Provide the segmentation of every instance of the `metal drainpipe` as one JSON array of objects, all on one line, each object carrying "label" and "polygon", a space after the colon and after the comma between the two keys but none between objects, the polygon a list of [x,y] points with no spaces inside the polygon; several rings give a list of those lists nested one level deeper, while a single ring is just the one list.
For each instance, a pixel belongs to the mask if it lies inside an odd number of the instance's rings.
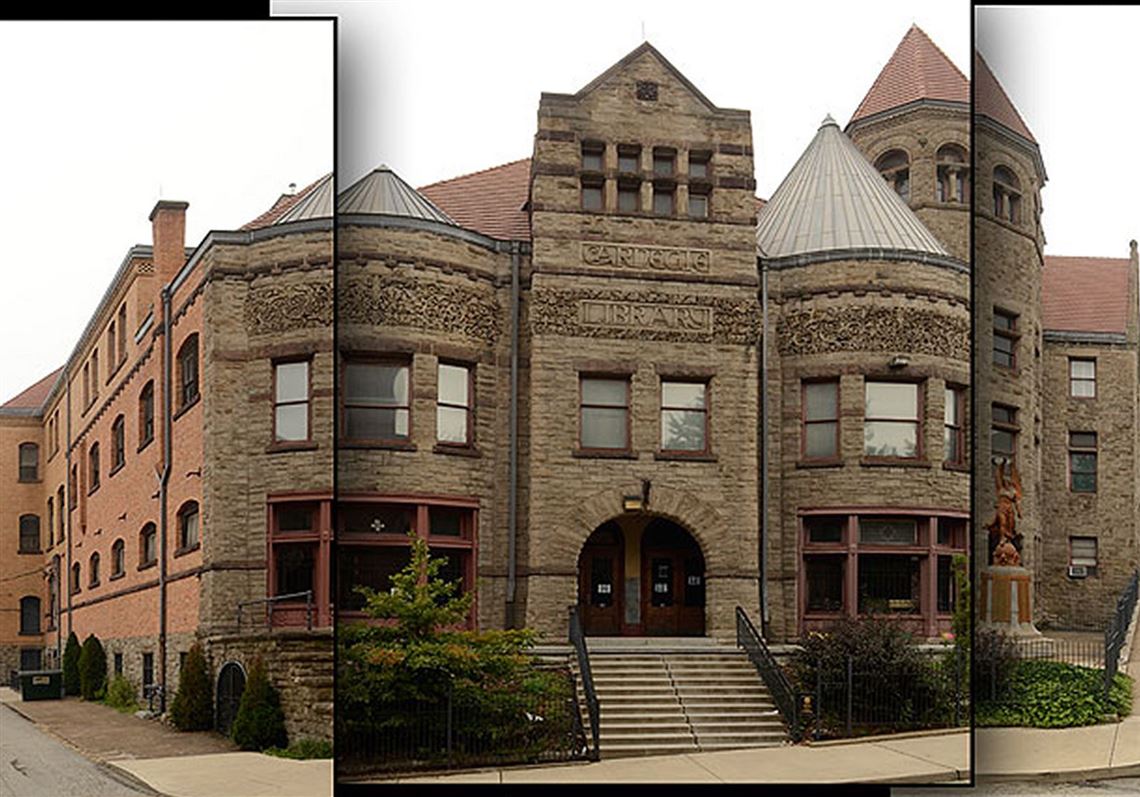
[{"label": "metal drainpipe", "polygon": [[508,571],[506,604],[507,626],[511,628],[517,627],[516,608],[516,572],[517,562],[516,539],[517,535],[518,471],[518,364],[519,357],[520,244],[513,241],[510,245],[511,261],[511,342],[510,365],[509,432],[508,524]]},{"label": "metal drainpipe", "polygon": [[[71,505],[72,491],[77,487],[71,483],[72,444],[71,433],[72,422],[71,413],[71,399],[70,372],[69,368],[65,368],[64,374],[66,394],[66,415],[67,423],[66,446],[65,479],[66,488],[65,494],[66,509],[60,506],[60,510],[66,512],[66,546],[64,571],[61,575],[58,587],[62,593],[66,582],[67,623],[69,636],[73,632],[71,583],[70,579],[72,552],[72,542],[73,534]],[[62,649],[57,653],[62,669]],[[62,635],[62,627],[58,631]],[[78,499],[75,506],[78,507]]]},{"label": "metal drainpipe", "polygon": [[160,713],[166,712],[167,583],[168,484],[171,467],[172,399],[172,338],[171,295],[169,286],[162,289],[163,321],[163,385],[163,467],[159,478],[160,510],[159,595],[159,683],[161,687],[160,698]]},{"label": "metal drainpipe", "polygon": [[766,262],[762,257],[760,261],[761,281],[762,328],[760,374],[760,404],[761,428],[760,441],[761,508],[759,552],[760,570],[760,606],[762,635],[768,638],[770,621],[768,595],[768,584],[766,576],[766,543],[768,535],[768,490],[769,486],[767,445],[768,439],[768,404],[766,392],[768,364],[767,355],[769,334],[768,323],[768,271]]}]

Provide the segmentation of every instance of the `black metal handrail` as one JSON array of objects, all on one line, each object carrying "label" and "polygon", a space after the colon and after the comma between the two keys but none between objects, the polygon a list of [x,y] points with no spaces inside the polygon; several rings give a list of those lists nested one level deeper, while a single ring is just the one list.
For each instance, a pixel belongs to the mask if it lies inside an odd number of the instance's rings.
[{"label": "black metal handrail", "polygon": [[793,741],[799,741],[801,737],[800,706],[800,697],[782,669],[776,662],[764,641],[743,609],[737,605],[736,614],[737,645],[745,650],[768,689],[787,727]]},{"label": "black metal handrail", "polygon": [[240,602],[237,605],[237,625],[239,630],[241,629],[244,607],[264,604],[267,610],[266,619],[266,625],[271,628],[273,624],[274,604],[304,598],[305,602],[306,628],[312,631],[313,609],[313,593],[311,589],[303,592],[290,593],[266,598]]},{"label": "black metal handrail", "polygon": [[1136,570],[1118,600],[1116,609],[1105,631],[1105,697],[1108,698],[1119,664],[1120,654],[1126,642],[1132,616],[1140,594],[1140,570]]},{"label": "black metal handrail", "polygon": [[585,639],[581,624],[577,605],[571,605],[569,609],[569,640],[575,650],[590,719],[590,729],[592,745],[589,758],[596,761],[600,759],[600,710],[592,675]]}]

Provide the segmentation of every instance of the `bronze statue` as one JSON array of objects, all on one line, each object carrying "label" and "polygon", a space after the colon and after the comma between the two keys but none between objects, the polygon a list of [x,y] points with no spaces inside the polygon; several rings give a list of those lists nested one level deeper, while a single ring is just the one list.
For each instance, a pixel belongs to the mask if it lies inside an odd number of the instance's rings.
[{"label": "bronze statue", "polygon": [[991,555],[991,564],[999,566],[1020,566],[1022,534],[1016,532],[1016,519],[1022,517],[1020,502],[1023,494],[1019,475],[1015,464],[1009,462],[1011,471],[1008,479],[1005,472],[1007,461],[1001,461],[995,471],[995,482],[997,490],[997,505],[994,518],[985,528],[989,530],[989,539]]}]

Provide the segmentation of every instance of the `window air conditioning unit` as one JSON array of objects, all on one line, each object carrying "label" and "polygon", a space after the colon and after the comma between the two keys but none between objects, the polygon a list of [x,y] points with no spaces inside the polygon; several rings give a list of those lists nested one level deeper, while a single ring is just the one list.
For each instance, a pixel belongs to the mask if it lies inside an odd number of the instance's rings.
[{"label": "window air conditioning unit", "polygon": [[1086,565],[1070,565],[1068,568],[1068,576],[1071,578],[1086,578],[1088,574]]}]

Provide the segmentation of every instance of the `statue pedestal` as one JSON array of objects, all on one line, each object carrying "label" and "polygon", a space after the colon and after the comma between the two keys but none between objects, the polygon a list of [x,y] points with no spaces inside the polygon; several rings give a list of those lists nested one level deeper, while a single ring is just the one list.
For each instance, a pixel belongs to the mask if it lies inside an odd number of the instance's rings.
[{"label": "statue pedestal", "polygon": [[1009,636],[1026,640],[1043,638],[1033,623],[1031,575],[1027,569],[1019,566],[1002,566],[990,565],[981,572],[980,595],[979,630],[1001,631]]}]

